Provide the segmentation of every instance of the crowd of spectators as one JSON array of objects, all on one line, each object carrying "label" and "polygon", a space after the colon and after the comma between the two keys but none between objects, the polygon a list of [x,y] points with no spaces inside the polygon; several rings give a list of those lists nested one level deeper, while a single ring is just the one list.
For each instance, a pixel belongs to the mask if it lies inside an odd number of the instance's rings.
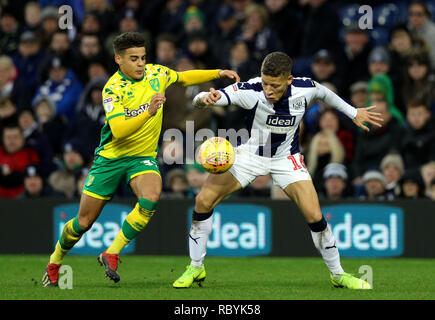
[{"label": "crowd of spectators", "polygon": [[[95,0],[59,1],[55,0],[21,1],[1,1],[0,10],[0,198],[64,197],[78,200],[100,137],[100,132],[105,120],[101,91],[109,77],[118,69],[113,58],[112,40],[121,32],[138,31],[146,38],[147,62],[162,64],[178,71],[194,69],[231,69],[237,71],[243,82],[259,75],[261,60],[270,52],[279,50],[288,53],[294,60],[293,75],[311,78],[328,87],[358,109],[375,104],[385,120],[382,128],[371,127],[369,132],[360,130],[340,112],[320,101],[309,107],[300,128],[300,141],[306,164],[321,199],[339,200],[347,198],[377,200],[430,198],[435,200],[435,37],[435,1],[364,1],[374,9],[370,27],[362,29],[358,5],[343,1],[309,0],[166,0]],[[161,166],[165,198],[193,198],[199,191],[207,175],[197,163],[183,165],[183,161],[171,165],[162,160],[165,152],[184,161],[189,121],[194,121],[194,133],[203,128],[218,129],[242,128],[245,115],[243,109],[231,106],[196,111],[192,106],[192,98],[200,91],[226,86],[229,82],[217,81],[189,87],[172,86],[167,89],[162,133],[175,128],[183,134],[185,141],[161,141],[158,158]],[[242,197],[263,197],[287,200],[287,195],[273,185],[270,176],[261,176],[235,195]],[[73,9],[71,28],[60,29],[58,5],[69,4]],[[124,197],[132,195],[128,187],[122,185],[115,196]]]}]

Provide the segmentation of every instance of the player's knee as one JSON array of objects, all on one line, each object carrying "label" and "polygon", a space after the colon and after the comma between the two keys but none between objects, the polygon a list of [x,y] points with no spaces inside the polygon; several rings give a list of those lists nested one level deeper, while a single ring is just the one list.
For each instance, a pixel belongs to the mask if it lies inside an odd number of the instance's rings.
[{"label": "player's knee", "polygon": [[81,228],[87,231],[88,230],[92,227],[94,220],[89,218],[90,217],[84,216],[80,216],[80,214],[77,218],[79,223],[80,228]]},{"label": "player's knee", "polygon": [[147,193],[143,198],[151,202],[157,203],[159,201],[160,197],[160,193],[158,192],[149,192],[151,193]]},{"label": "player's knee", "polygon": [[208,193],[204,192],[201,191],[196,197],[195,200],[196,200],[195,204],[197,208],[201,208],[201,211],[207,212],[211,211],[214,207],[214,198],[210,195]]}]

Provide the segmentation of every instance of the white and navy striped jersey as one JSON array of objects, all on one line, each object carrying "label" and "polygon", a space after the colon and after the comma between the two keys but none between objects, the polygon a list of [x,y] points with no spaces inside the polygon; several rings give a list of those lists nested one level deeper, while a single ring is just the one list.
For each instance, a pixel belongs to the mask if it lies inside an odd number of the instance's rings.
[{"label": "white and navy striped jersey", "polygon": [[[285,157],[299,152],[299,126],[306,109],[316,100],[321,100],[343,112],[352,119],[356,116],[357,110],[351,106],[326,87],[308,78],[294,78],[285,95],[277,103],[272,103],[267,100],[263,90],[260,76],[245,82],[239,82],[220,90],[221,98],[214,104],[218,106],[237,105],[249,111],[246,120],[246,126],[249,136],[246,142],[242,143],[239,147],[257,155],[269,157]],[[205,107],[200,100],[208,92],[201,92],[195,97],[193,102],[196,107]]]}]

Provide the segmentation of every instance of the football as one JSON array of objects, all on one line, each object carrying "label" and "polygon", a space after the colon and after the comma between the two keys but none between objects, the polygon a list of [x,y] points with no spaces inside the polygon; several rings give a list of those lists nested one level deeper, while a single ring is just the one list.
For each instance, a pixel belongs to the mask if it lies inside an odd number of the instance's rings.
[{"label": "football", "polygon": [[227,139],[220,137],[213,137],[203,142],[198,151],[197,156],[197,161],[207,172],[215,174],[220,174],[225,172],[229,170],[233,164],[235,159],[235,153],[232,145]]}]

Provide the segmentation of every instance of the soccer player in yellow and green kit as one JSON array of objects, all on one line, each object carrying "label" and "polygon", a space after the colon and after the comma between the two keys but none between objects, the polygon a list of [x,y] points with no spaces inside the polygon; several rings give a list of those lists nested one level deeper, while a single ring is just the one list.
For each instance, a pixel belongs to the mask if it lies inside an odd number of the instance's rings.
[{"label": "soccer player in yellow and green kit", "polygon": [[66,223],[47,266],[42,283],[44,287],[57,286],[60,266],[66,253],[74,246],[97,219],[104,206],[112,197],[122,181],[126,182],[138,199],[136,206],[128,215],[112,244],[98,258],[99,262],[104,265],[106,274],[112,280],[117,282],[121,279],[117,271],[120,251],[145,228],[155,211],[162,187],[162,182],[156,159],[157,149],[162,123],[164,96],[165,89],[170,85],[176,83],[186,86],[197,84],[224,77],[237,81],[241,81],[236,72],[229,70],[193,70],[182,72],[177,72],[161,65],[146,64],[146,57],[145,41],[139,33],[129,32],[120,35],[114,41],[115,62],[119,65],[119,69],[108,81],[103,90],[103,104],[106,115],[105,124],[101,132],[101,142],[95,153],[94,163],[89,172],[82,194],[78,215]]}]

